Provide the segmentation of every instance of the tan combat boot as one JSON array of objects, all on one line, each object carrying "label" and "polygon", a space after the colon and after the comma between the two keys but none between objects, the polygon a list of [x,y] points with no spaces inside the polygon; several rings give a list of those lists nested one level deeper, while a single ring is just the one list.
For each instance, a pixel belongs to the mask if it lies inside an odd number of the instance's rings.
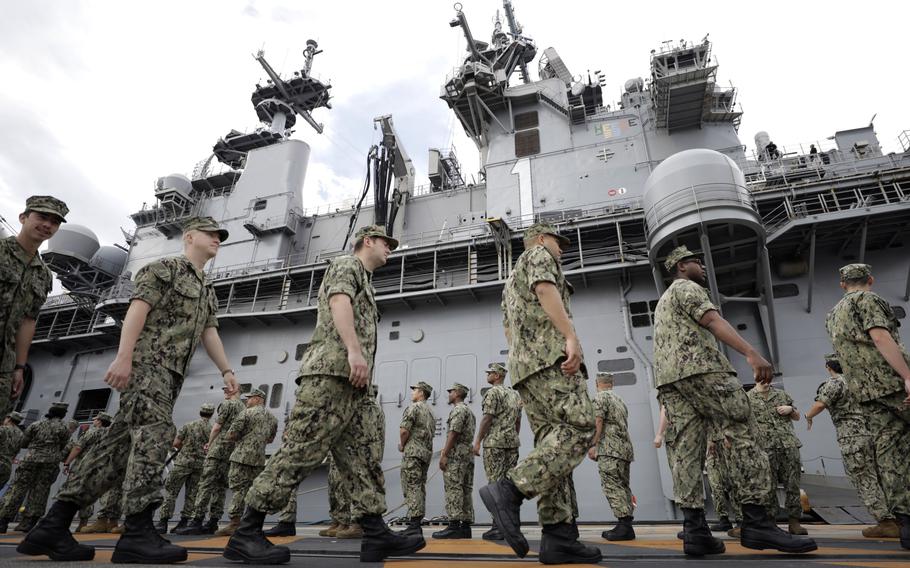
[{"label": "tan combat boot", "polygon": [[111,520],[109,524],[110,529],[108,532],[112,534],[122,534],[124,531],[124,526],[117,523],[119,521]]},{"label": "tan combat boot", "polygon": [[789,517],[789,533],[795,535],[808,535],[808,531],[800,525],[799,519],[795,517]]},{"label": "tan combat boot", "polygon": [[338,523],[333,521],[330,526],[325,529],[319,531],[319,536],[326,537],[336,537],[337,530],[343,526]]},{"label": "tan combat boot", "polygon": [[361,527],[359,524],[353,523],[337,530],[336,534],[336,538],[341,539],[359,539],[363,537],[363,532]]},{"label": "tan combat boot", "polygon": [[77,527],[74,532],[76,533],[80,533],[84,532],[85,529],[88,524],[88,520],[84,519],[80,519],[79,523]]},{"label": "tan combat boot", "polygon": [[112,526],[107,518],[97,518],[94,522],[82,527],[82,530],[77,530],[80,534],[97,533],[105,533],[109,532]]},{"label": "tan combat boot", "polygon": [[899,538],[900,534],[900,528],[895,519],[884,519],[876,525],[871,527],[867,527],[862,530],[862,535],[867,538]]},{"label": "tan combat boot", "polygon": [[232,536],[239,526],[240,524],[241,517],[237,516],[235,517],[231,517],[228,525],[220,529],[214,533],[214,536]]}]

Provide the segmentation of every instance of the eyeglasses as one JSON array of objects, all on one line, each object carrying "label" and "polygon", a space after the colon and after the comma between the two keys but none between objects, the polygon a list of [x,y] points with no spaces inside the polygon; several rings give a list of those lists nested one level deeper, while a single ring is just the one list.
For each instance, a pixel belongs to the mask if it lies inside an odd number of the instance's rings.
[{"label": "eyeglasses", "polygon": [[681,262],[688,263],[695,263],[703,267],[703,263],[701,259],[697,258],[691,258],[683,261]]}]

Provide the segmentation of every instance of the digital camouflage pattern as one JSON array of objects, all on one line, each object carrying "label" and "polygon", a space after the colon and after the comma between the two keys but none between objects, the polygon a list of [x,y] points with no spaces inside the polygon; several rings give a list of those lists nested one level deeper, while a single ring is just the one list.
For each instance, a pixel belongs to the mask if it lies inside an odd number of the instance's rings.
[{"label": "digital camouflage pattern", "polygon": [[350,297],[355,317],[355,329],[364,357],[368,364],[371,378],[377,341],[376,328],[379,316],[370,274],[358,258],[352,254],[334,259],[326,270],[318,295],[317,323],[309,345],[302,359],[299,375],[304,377],[322,375],[330,375],[347,379],[350,373],[346,350],[333,322],[329,305],[329,298],[336,294],[344,294]]},{"label": "digital camouflage pattern", "polygon": [[240,463],[252,466],[263,466],[265,462],[265,456],[266,446],[274,439],[277,432],[277,419],[263,404],[244,409],[232,423],[228,432],[229,437],[237,437],[236,446],[230,457],[231,463]]},{"label": "digital camouflage pattern", "polygon": [[210,518],[220,519],[224,511],[226,495],[228,486],[228,476],[231,464],[227,458],[222,459],[214,458],[210,455],[204,460],[203,468],[198,486],[196,499],[193,505],[192,517],[201,519],[208,510]]},{"label": "digital camouflage pattern", "polygon": [[45,510],[50,490],[60,471],[59,462],[51,463],[31,462],[21,461],[15,471],[12,482],[0,504],[0,519],[12,520],[19,510],[21,504],[25,501],[25,508],[24,517],[36,519],[44,515]]},{"label": "digital camouflage pattern", "polygon": [[35,211],[54,215],[58,216],[61,223],[66,223],[65,217],[69,212],[69,208],[65,202],[52,196],[44,196],[34,195],[26,199],[26,211]]},{"label": "digital camouflage pattern", "polygon": [[164,483],[165,497],[159,512],[159,519],[170,519],[173,515],[176,501],[181,489],[185,489],[183,506],[181,512],[181,518],[192,518],[194,511],[194,505],[197,498],[198,487],[202,472],[201,462],[198,468],[188,464],[178,464],[175,459]]},{"label": "digital camouflage pattern", "polygon": [[105,493],[102,496],[98,502],[99,506],[98,518],[107,519],[111,521],[116,521],[120,519],[122,515],[123,495],[122,488],[122,484],[115,481],[114,485]]},{"label": "digital camouflage pattern", "polygon": [[[769,466],[771,474],[772,486],[782,485],[785,491],[784,507],[791,518],[798,518],[802,515],[800,500],[801,459],[799,448],[790,446],[769,448],[765,450],[768,456]],[[769,496],[769,513],[772,517],[776,517],[779,509],[778,497],[776,491]]]},{"label": "digital camouflage pattern", "polygon": [[197,230],[207,232],[218,232],[220,243],[224,243],[229,238],[229,232],[223,228],[210,216],[200,217],[192,217],[185,221],[182,228],[183,232],[185,233],[192,230]]},{"label": "digital camouflage pattern", "polygon": [[534,291],[536,284],[546,282],[554,284],[560,293],[567,315],[572,319],[569,297],[572,291],[571,285],[566,280],[560,265],[550,252],[542,245],[536,245],[521,254],[504,288],[502,301],[503,325],[510,333],[508,367],[512,373],[512,383],[515,388],[524,380],[536,373],[549,368],[555,363],[565,357],[565,338],[556,328],[543,309]]},{"label": "digital camouflage pattern", "polygon": [[684,245],[672,250],[666,258],[664,262],[664,266],[668,273],[672,275],[674,274],[677,263],[688,258],[699,257],[700,255],[692,252]]},{"label": "digital camouflage pattern", "polygon": [[61,460],[60,456],[69,439],[70,434],[65,423],[60,418],[46,418],[35,422],[26,428],[21,444],[22,449],[27,448],[29,451],[21,462],[53,464],[58,464]]},{"label": "digital camouflage pattern", "polygon": [[508,477],[524,495],[531,499],[538,497],[538,516],[541,524],[572,523],[577,514],[572,473],[584,457],[593,437],[595,426],[593,406],[588,394],[585,377],[579,372],[571,376],[564,375],[557,363],[530,376],[515,386],[523,403],[523,408],[534,435],[535,445],[528,455],[509,472]]},{"label": "digital camouflage pattern", "polygon": [[597,393],[593,401],[595,418],[601,418],[603,422],[602,436],[597,448],[597,455],[614,457],[629,462],[634,461],[634,453],[628,430],[628,410],[623,400],[614,392],[610,390],[604,390]]},{"label": "digital camouflage pattern", "polygon": [[[279,522],[290,523],[297,523],[297,492],[296,490],[290,494],[287,504],[278,514],[278,518]],[[331,507],[332,500],[331,493],[331,481],[329,481],[330,501],[330,516],[332,512]]]},{"label": "digital camouflage pattern", "polygon": [[[70,465],[71,471],[77,468],[82,462],[82,458],[91,448],[101,444],[104,440],[107,434],[107,427],[94,427],[94,426],[76,439],[66,445],[72,445],[73,448],[80,448],[80,453]],[[70,452],[65,452],[67,458]]]},{"label": "digital camouflage pattern", "polygon": [[482,414],[491,416],[493,420],[487,435],[483,441],[484,448],[518,448],[520,444],[516,425],[520,417],[521,409],[521,399],[517,392],[513,389],[501,384],[492,386],[483,397],[482,406]]},{"label": "digital camouflage pattern", "polygon": [[463,402],[458,402],[453,407],[449,414],[447,421],[447,432],[455,432],[459,434],[455,441],[454,445],[451,449],[448,457],[449,461],[457,459],[473,460],[472,444],[475,432],[476,424],[476,420],[474,415],[469,406]]},{"label": "digital camouflage pattern", "polygon": [[708,311],[717,309],[710,300],[705,288],[690,280],[676,278],[659,300],[654,315],[654,356],[656,372],[656,386],[660,387],[693,375],[713,372],[736,373],[729,361],[720,350],[713,335],[698,323]]},{"label": "digital camouflage pattern", "polygon": [[[345,478],[340,471],[334,460],[329,456],[329,467],[327,477],[329,500],[329,514],[332,521],[342,526],[346,526],[352,524],[351,513],[351,494],[353,489],[349,479]],[[296,513],[296,494],[294,494],[294,507]]]},{"label": "digital camouflage pattern", "polygon": [[605,456],[598,455],[597,462],[602,490],[615,517],[619,518],[633,515],[632,493],[630,487],[630,461],[610,456]]},{"label": "digital camouflage pattern", "polygon": [[402,492],[406,502],[409,518],[425,516],[426,486],[428,470],[433,452],[433,438],[435,434],[435,417],[427,401],[411,402],[403,414],[400,428],[409,431],[409,438],[404,447],[401,469],[401,482]]},{"label": "digital camouflage pattern", "polygon": [[730,482],[730,477],[716,452],[706,454],[706,471],[713,500],[718,517],[724,517],[734,520],[738,523],[742,521],[741,507],[735,496],[733,488]]},{"label": "digital camouflage pattern", "polygon": [[458,402],[453,407],[447,419],[447,432],[454,432],[458,434],[454,444],[449,452],[447,469],[443,473],[445,496],[445,507],[449,519],[470,522],[474,520],[473,504],[472,500],[474,469],[474,456],[472,448],[476,424],[475,416],[468,405],[463,402]]},{"label": "digital camouflage pattern", "polygon": [[753,416],[759,427],[761,434],[758,438],[760,445],[767,450],[774,448],[798,448],[802,445],[795,433],[794,422],[789,415],[783,416],[776,411],[777,407],[785,405],[794,406],[793,398],[785,391],[772,386],[767,392],[760,392],[756,389],[752,389],[747,393]]},{"label": "digital camouflage pattern", "polygon": [[52,274],[39,254],[29,255],[19,244],[15,236],[0,240],[0,416],[6,416],[12,409],[12,402],[10,398],[15,360],[15,338],[23,319],[36,319],[39,311],[52,287]]},{"label": "digital camouflage pattern", "polygon": [[484,471],[487,479],[490,483],[504,479],[510,470],[517,466],[519,455],[519,448],[512,448],[484,447],[482,451]]},{"label": "digital camouflage pattern", "polygon": [[135,277],[135,289],[132,299],[144,301],[152,307],[134,350],[133,363],[151,366],[158,365],[183,377],[205,328],[217,326],[217,301],[213,287],[203,272],[195,267],[185,255],[160,259],[141,268]]},{"label": "digital camouflage pattern", "polygon": [[227,434],[233,422],[245,409],[244,403],[237,399],[229,399],[221,402],[218,407],[217,412],[216,423],[221,425],[221,430],[210,445],[206,457],[209,459],[228,460],[235,447],[235,442],[229,439]]},{"label": "digital camouflage pattern", "polygon": [[355,243],[359,242],[366,237],[379,237],[387,241],[390,249],[394,251],[399,246],[399,241],[387,235],[385,228],[379,225],[370,225],[359,228],[355,235]]},{"label": "digital camouflage pattern", "polygon": [[206,455],[204,448],[208,441],[210,426],[210,420],[207,418],[200,418],[184,424],[178,431],[177,437],[181,440],[182,444],[180,449],[173,461],[173,464],[195,470],[201,471]]},{"label": "digital camouflage pattern", "polygon": [[263,468],[263,465],[251,465],[231,460],[228,478],[228,485],[232,492],[232,497],[228,513],[230,518],[241,517],[244,511],[246,495],[250,487]]}]

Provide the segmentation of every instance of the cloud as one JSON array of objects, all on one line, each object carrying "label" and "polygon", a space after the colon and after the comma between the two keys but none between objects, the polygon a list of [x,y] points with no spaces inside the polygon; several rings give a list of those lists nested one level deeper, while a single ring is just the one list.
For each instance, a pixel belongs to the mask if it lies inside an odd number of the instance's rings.
[{"label": "cloud", "polygon": [[31,0],[27,2],[4,2],[3,7],[3,16],[0,20],[0,60],[7,62],[16,62],[24,72],[46,77],[61,73],[69,75],[79,74],[85,67],[79,50],[72,49],[73,44],[84,43],[88,29],[82,7],[78,2],[55,2],[48,0]]}]

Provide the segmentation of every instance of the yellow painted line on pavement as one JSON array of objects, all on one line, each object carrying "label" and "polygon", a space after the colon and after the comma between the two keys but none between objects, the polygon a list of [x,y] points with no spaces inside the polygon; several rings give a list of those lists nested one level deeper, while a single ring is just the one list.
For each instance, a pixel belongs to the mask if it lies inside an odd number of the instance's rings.
[{"label": "yellow painted line on pavement", "polygon": [[[474,554],[514,556],[514,553],[509,545],[500,544],[493,542],[474,539],[454,540],[431,540],[427,539],[427,546],[416,554],[428,553],[433,554]],[[537,554],[532,552],[529,556]]]}]

